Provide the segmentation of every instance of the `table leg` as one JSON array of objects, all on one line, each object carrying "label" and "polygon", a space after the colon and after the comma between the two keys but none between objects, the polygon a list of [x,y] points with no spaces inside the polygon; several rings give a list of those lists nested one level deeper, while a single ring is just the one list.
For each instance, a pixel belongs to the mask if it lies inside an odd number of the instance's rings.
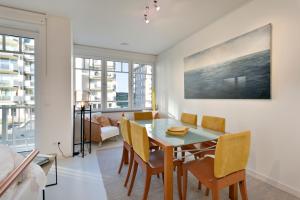
[{"label": "table leg", "polygon": [[172,200],[173,198],[173,147],[171,146],[166,146],[164,149],[164,199],[167,200]]}]

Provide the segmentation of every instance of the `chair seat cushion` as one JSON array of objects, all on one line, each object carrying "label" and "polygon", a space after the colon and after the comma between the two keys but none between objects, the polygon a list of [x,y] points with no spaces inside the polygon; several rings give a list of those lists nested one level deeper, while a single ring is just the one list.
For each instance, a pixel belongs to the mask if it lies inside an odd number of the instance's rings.
[{"label": "chair seat cushion", "polygon": [[184,166],[187,170],[191,172],[197,179],[202,181],[205,180],[212,180],[216,179],[214,176],[214,159],[209,157],[207,157],[201,160],[196,160],[186,163]]},{"label": "chair seat cushion", "polygon": [[106,127],[101,127],[101,136],[102,140],[103,140],[119,135],[119,128],[114,126],[104,126]]},{"label": "chair seat cushion", "polygon": [[155,150],[157,151],[150,152],[149,162],[148,160],[148,162],[150,167],[153,168],[163,168],[164,166],[164,152],[161,150]]}]

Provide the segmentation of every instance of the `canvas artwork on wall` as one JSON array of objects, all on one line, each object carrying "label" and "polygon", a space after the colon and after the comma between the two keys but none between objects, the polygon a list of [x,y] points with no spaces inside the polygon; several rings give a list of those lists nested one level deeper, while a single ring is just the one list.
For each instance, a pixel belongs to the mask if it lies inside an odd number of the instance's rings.
[{"label": "canvas artwork on wall", "polygon": [[271,23],[265,26],[218,45],[184,58],[184,91],[185,99],[271,99],[271,36],[272,28]]}]

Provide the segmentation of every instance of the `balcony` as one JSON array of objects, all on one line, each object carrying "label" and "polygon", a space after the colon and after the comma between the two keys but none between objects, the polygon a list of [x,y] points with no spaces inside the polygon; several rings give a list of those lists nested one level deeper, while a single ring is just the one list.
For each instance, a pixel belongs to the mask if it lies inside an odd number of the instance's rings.
[{"label": "balcony", "polygon": [[24,83],[25,88],[33,89],[34,87],[34,81],[32,80],[25,80]]},{"label": "balcony", "polygon": [[26,150],[34,148],[34,131],[35,123],[34,106],[6,106],[2,105],[0,108],[0,117],[1,121],[0,126],[0,143],[9,145],[19,151]]},{"label": "balcony", "polygon": [[34,66],[30,65],[32,66],[28,66],[28,65],[24,67],[24,73],[26,74],[33,75],[34,73]]},{"label": "balcony", "polygon": [[3,80],[0,79],[0,88],[12,88],[21,86],[22,82],[21,84],[21,81],[17,80],[13,80],[13,79],[8,80],[4,79],[5,80],[1,79]]},{"label": "balcony", "polygon": [[19,68],[17,65],[17,63],[13,62],[9,62],[5,63],[3,61],[0,65],[0,73],[7,74],[18,74]]}]

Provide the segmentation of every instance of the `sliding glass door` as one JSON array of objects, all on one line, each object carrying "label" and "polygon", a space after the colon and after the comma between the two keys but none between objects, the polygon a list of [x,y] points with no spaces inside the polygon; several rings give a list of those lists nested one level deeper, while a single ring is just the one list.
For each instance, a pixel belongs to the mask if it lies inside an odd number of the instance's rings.
[{"label": "sliding glass door", "polygon": [[34,135],[35,120],[35,114],[34,110],[35,104],[35,83],[36,41],[34,37],[20,33],[19,35],[17,30],[10,32],[0,28],[0,143],[8,145],[18,150],[26,150],[34,148],[35,134]]}]

